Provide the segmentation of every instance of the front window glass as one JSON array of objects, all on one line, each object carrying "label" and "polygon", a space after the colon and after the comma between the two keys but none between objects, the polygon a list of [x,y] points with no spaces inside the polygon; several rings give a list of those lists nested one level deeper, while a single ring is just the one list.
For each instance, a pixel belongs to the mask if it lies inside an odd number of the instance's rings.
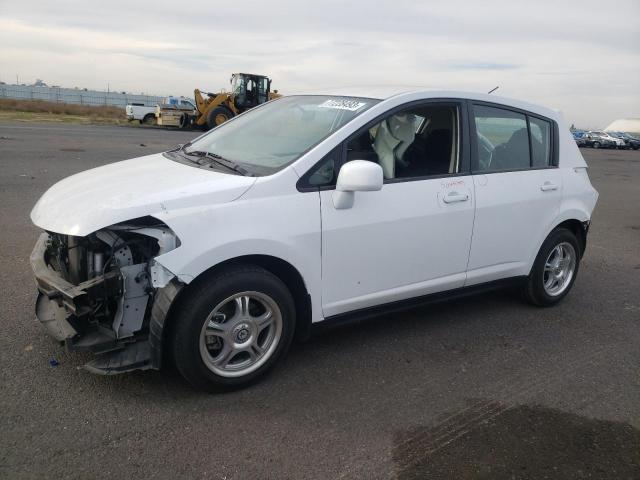
[{"label": "front window glass", "polygon": [[457,107],[446,105],[428,105],[398,112],[384,118],[381,122],[362,132],[350,141],[347,146],[347,160],[368,160],[381,164],[384,178],[388,180],[414,178],[451,174],[459,172],[459,127]]},{"label": "front window glass", "polygon": [[[458,107],[451,105],[426,105],[398,112],[388,116],[378,123],[357,133],[346,145],[346,161],[365,160],[380,164],[383,170],[384,180],[405,179],[418,179],[455,174],[459,172],[459,146],[460,140]],[[310,174],[307,179],[308,184],[312,186],[327,187],[335,185],[341,150],[338,148],[329,154]]]},{"label": "front window glass", "polygon": [[297,159],[308,150],[333,133],[378,102],[378,100],[363,98],[323,96],[291,96],[272,101],[214,129],[194,142],[185,149],[186,154],[194,152],[204,152],[218,156],[242,166],[254,175],[266,175],[276,172]]},{"label": "front window glass", "polygon": [[232,79],[232,92],[236,93],[236,94],[240,93],[243,89],[244,81],[244,77],[242,76],[234,76]]}]

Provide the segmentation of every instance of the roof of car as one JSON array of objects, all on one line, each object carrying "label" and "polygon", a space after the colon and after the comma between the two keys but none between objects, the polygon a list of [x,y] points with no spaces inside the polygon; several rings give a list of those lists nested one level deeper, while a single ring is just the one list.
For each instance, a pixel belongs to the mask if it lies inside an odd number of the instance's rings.
[{"label": "roof of car", "polygon": [[486,93],[431,89],[418,86],[354,86],[350,87],[340,87],[317,91],[313,93],[336,96],[341,96],[371,98],[382,100],[398,96],[410,96],[413,94],[420,93],[429,98],[461,98],[496,103],[525,110],[555,119],[560,115],[558,111],[549,108],[519,100]]}]

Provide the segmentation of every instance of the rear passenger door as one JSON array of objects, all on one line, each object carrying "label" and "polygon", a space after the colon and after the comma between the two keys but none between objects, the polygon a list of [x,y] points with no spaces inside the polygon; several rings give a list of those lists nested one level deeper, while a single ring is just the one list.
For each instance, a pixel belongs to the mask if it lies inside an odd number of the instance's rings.
[{"label": "rear passenger door", "polygon": [[470,106],[472,157],[472,169],[476,200],[476,210],[472,243],[470,253],[466,284],[470,285],[513,276],[527,275],[537,252],[540,235],[549,231],[557,215],[560,203],[562,186],[560,173],[558,169],[557,125],[552,120],[540,117],[527,112],[499,105],[473,102]]}]

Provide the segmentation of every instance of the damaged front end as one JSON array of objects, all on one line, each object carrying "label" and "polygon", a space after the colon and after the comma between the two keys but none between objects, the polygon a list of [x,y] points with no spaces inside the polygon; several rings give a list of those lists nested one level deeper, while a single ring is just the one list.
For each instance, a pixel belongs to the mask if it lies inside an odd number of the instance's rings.
[{"label": "damaged front end", "polygon": [[98,355],[95,360],[84,366],[91,372],[103,374],[113,374],[138,369],[159,368],[161,340],[158,336],[172,300],[180,289],[180,284],[172,273],[156,262],[155,258],[179,246],[179,240],[168,227],[152,217],[147,217],[115,225],[82,237],[52,233],[43,233],[38,240],[30,258],[39,292],[36,304],[36,316],[49,333],[58,340],[66,343],[69,349],[90,351]]}]

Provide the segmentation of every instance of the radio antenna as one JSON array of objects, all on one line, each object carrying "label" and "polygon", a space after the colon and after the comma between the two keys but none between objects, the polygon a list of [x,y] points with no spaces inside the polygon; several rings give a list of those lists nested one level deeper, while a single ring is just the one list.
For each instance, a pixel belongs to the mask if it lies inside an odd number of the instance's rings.
[{"label": "radio antenna", "polygon": [[500,87],[498,86],[494,87],[496,88],[491,89],[488,93],[489,94],[493,93],[495,91]]}]

